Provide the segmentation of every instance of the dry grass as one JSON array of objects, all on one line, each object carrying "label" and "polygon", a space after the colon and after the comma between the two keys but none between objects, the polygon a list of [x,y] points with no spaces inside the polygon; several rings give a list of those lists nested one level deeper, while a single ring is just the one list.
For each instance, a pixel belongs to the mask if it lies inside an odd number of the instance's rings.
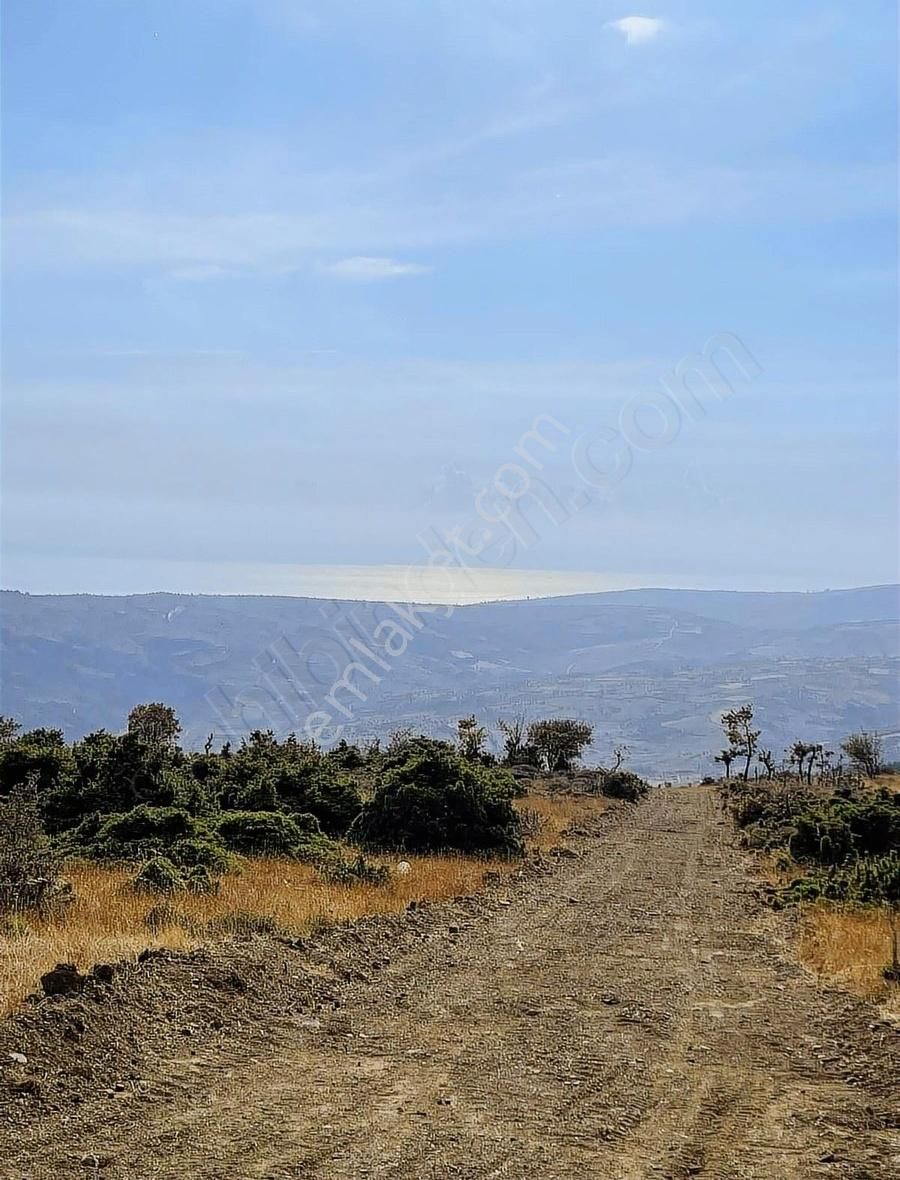
[{"label": "dry grass", "polygon": [[[411,900],[440,900],[478,891],[486,871],[510,872],[516,862],[436,857],[407,858],[412,868],[406,876],[394,875],[387,886],[327,884],[309,866],[277,859],[248,859],[241,862],[241,872],[222,877],[218,893],[209,895],[178,895],[170,904],[197,929],[193,932],[173,923],[151,931],[146,924],[147,914],[161,900],[158,895],[136,894],[130,887],[130,871],[87,863],[72,864],[66,874],[73,884],[75,900],[61,917],[26,917],[27,928],[20,934],[0,934],[0,1015],[10,1012],[37,984],[41,974],[59,962],[74,962],[82,971],[99,962],[112,962],[132,957],[148,946],[187,950],[211,938],[202,928],[211,921],[238,912],[271,918],[286,931],[302,933],[321,921],[354,919],[366,915],[402,911]],[[540,829],[530,842],[534,848],[545,849],[560,843],[562,831],[604,808],[601,800],[531,797],[518,802],[540,814]]]},{"label": "dry grass", "polygon": [[564,834],[571,828],[577,828],[608,809],[609,802],[601,797],[559,794],[551,796],[534,794],[517,801],[517,810],[535,813],[540,826],[536,834],[529,839],[529,845],[536,850],[545,851],[564,842]]},{"label": "dry grass", "polygon": [[801,960],[823,978],[870,1000],[882,1001],[888,1011],[900,1017],[900,985],[886,983],[882,970],[891,960],[891,921],[887,909],[860,909],[824,903],[818,903],[804,908],[798,949]]}]

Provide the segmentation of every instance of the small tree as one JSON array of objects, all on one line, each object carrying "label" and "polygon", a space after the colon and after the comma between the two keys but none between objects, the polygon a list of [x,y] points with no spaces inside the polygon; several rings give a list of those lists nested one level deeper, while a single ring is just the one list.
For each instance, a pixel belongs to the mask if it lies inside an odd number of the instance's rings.
[{"label": "small tree", "polygon": [[714,761],[723,765],[725,769],[725,777],[727,781],[730,777],[730,768],[736,756],[736,752],[731,749],[727,748],[722,750],[719,754],[714,757]]},{"label": "small tree", "polygon": [[13,718],[4,715],[0,715],[0,745],[14,741],[18,733],[21,728],[21,724]]},{"label": "small tree", "polygon": [[649,784],[634,772],[623,768],[623,762],[630,752],[627,745],[621,744],[613,748],[614,760],[612,767],[598,767],[596,788],[601,794],[614,798],[625,799],[632,802],[637,802],[650,790]]},{"label": "small tree", "polygon": [[170,747],[175,744],[181,732],[181,726],[174,709],[160,702],[136,705],[128,715],[128,733],[151,746],[158,747]]},{"label": "small tree", "polygon": [[593,731],[591,725],[585,722],[571,719],[550,719],[536,722],[529,726],[527,733],[527,744],[536,748],[549,772],[560,772],[569,770],[574,762],[580,758],[584,749],[591,742]]},{"label": "small tree", "polygon": [[608,769],[609,773],[613,773],[619,770],[625,758],[629,755],[630,751],[629,747],[625,744],[621,744],[613,748],[614,764]]},{"label": "small tree", "polygon": [[475,716],[471,716],[458,720],[457,727],[460,755],[468,761],[479,762],[484,754],[484,748],[487,732],[483,726],[479,725]]},{"label": "small tree", "polygon": [[515,765],[520,759],[525,742],[526,728],[524,716],[518,715],[511,721],[499,720],[498,725],[503,736],[505,749],[504,762],[508,765]]},{"label": "small tree", "polygon": [[766,771],[767,780],[771,781],[774,777],[776,768],[774,755],[772,749],[760,749],[757,755],[758,762],[763,766]]},{"label": "small tree", "polygon": [[842,743],[841,748],[848,756],[855,767],[869,778],[875,778],[881,770],[883,747],[882,739],[878,733],[863,731],[851,735]]},{"label": "small tree", "polygon": [[6,798],[0,799],[0,910],[22,910],[39,907],[50,898],[57,886],[58,860],[52,851],[42,823],[36,786],[33,779],[13,788]]},{"label": "small tree", "polygon": [[753,715],[753,706],[749,703],[736,709],[725,712],[722,717],[722,724],[730,746],[737,756],[745,758],[745,764],[742,777],[744,781],[748,781],[750,764],[753,758],[761,731],[752,729]]},{"label": "small tree", "polygon": [[808,743],[797,739],[790,748],[789,753],[790,763],[798,767],[798,778],[802,784],[804,777],[804,769],[807,756],[809,759],[809,765],[807,771],[808,782],[811,775],[814,760],[818,747],[814,744]]}]

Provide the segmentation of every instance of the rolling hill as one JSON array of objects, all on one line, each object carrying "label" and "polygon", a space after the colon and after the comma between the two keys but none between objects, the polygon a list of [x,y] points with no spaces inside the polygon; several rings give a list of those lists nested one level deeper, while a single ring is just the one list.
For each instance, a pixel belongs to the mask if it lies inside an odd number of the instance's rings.
[{"label": "rolling hill", "polygon": [[97,728],[120,729],[131,706],[141,701],[163,699],[178,709],[189,744],[202,744],[209,733],[235,738],[255,727],[302,731],[310,713],[323,738],[371,736],[402,726],[445,734],[460,716],[474,712],[489,722],[516,714],[579,716],[595,724],[595,756],[602,759],[616,742],[627,742],[635,768],[655,778],[687,778],[704,772],[721,742],[717,713],[746,699],[755,702],[767,745],[778,751],[797,736],[834,743],[853,728],[876,728],[887,735],[889,751],[896,757],[900,720],[898,681],[900,662],[898,587],[887,586],[804,594],[641,590],[446,608],[296,598],[200,596],[161,593],[123,597],[0,594],[2,679],[0,708],[29,726],[60,726],[70,738]]}]

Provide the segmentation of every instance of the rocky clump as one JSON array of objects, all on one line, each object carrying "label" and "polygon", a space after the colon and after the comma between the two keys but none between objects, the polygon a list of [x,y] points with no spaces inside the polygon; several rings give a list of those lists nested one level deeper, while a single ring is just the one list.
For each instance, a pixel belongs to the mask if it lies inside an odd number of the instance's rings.
[{"label": "rocky clump", "polygon": [[68,963],[60,963],[40,977],[40,984],[44,994],[48,996],[71,995],[77,994],[83,991],[89,977],[80,974],[74,964]]}]

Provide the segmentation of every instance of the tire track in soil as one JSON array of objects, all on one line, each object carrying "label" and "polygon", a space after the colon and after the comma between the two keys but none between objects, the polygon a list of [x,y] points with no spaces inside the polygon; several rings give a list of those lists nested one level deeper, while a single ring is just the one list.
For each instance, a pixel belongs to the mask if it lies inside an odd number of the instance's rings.
[{"label": "tire track in soil", "polygon": [[830,1177],[878,1180],[900,1174],[900,1141],[896,1105],[900,1038],[870,1032],[874,1011],[848,997],[820,988],[788,957],[779,935],[778,919],[753,901],[745,868],[712,791],[691,788],[658,791],[616,820],[579,857],[524,889],[514,906],[465,921],[451,938],[423,944],[390,962],[378,979],[349,986],[339,1013],[326,1028],[303,1016],[261,1025],[226,1052],[160,1063],[154,1088],[131,1112],[101,1103],[33,1136],[8,1175],[35,1180],[67,1174],[87,1152],[109,1156],[102,1180],[195,1177],[199,1180],[334,1180],[466,1177],[471,1180],[716,1177],[722,1180]]}]

